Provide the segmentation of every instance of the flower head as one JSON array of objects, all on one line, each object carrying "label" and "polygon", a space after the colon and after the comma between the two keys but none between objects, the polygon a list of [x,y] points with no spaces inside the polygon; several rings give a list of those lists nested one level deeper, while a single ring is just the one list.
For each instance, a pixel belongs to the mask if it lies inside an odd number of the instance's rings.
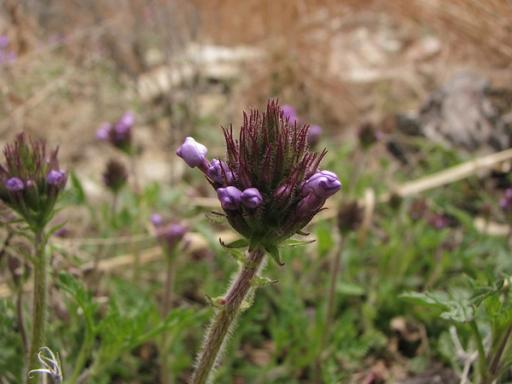
[{"label": "flower head", "polygon": [[182,145],[177,149],[176,154],[180,157],[192,168],[197,167],[201,167],[205,168],[208,167],[206,157],[208,151],[206,147],[202,144],[196,141],[191,137],[187,137]]},{"label": "flower head", "polygon": [[[308,126],[300,126],[290,120],[291,108],[281,107],[276,101],[270,101],[264,113],[254,110],[244,116],[240,132],[236,139],[232,128],[224,129],[227,151],[225,163],[215,159],[203,170],[216,190],[219,200],[228,220],[235,230],[251,241],[266,246],[273,246],[286,239],[304,227],[322,207],[328,197],[340,189],[341,185],[335,174],[327,171],[318,171],[319,164],[326,152],[314,153],[309,151],[307,142]],[[193,165],[208,163],[206,156],[206,147],[198,148],[197,143],[189,137],[176,153],[188,163],[194,159]]]},{"label": "flower head", "polygon": [[22,216],[32,229],[40,229],[46,225],[53,215],[53,208],[60,193],[64,188],[67,181],[67,174],[59,168],[57,157],[58,149],[47,154],[46,144],[42,141],[33,141],[24,134],[19,134],[12,143],[7,145],[4,149],[5,165],[0,165],[0,199],[8,206]]}]

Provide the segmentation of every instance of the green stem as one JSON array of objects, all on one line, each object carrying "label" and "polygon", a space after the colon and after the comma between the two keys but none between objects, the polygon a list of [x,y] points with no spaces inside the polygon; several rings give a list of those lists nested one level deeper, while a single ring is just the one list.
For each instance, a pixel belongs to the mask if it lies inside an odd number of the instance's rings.
[{"label": "green stem", "polygon": [[245,263],[241,268],[238,275],[226,293],[222,307],[217,311],[212,320],[209,328],[201,351],[199,355],[194,373],[191,380],[191,384],[202,384],[210,382],[213,369],[218,363],[221,350],[226,341],[226,337],[233,325],[234,321],[240,313],[240,308],[244,300],[251,292],[253,278],[257,275],[262,265],[264,259],[265,253],[261,248],[249,250]]},{"label": "green stem", "polygon": [[[35,233],[35,253],[33,265],[34,271],[33,299],[32,318],[32,334],[28,360],[28,371],[39,368],[37,355],[40,349],[44,346],[45,340],[46,323],[47,301],[47,292],[48,288],[47,283],[47,260],[45,250],[45,245],[44,232],[41,230]],[[29,379],[27,371],[26,379],[26,383],[30,384],[34,384],[39,381],[40,375],[33,375]]]},{"label": "green stem", "polygon": [[[171,309],[173,285],[175,272],[174,259],[175,261],[175,247],[169,249],[165,246],[165,253],[167,266],[164,289],[164,294],[162,304],[162,319],[168,316]],[[168,368],[168,360],[167,351],[169,347],[169,336],[166,332],[162,337],[159,347],[160,351],[160,382],[163,384],[171,384],[173,380],[172,379],[171,373]]]},{"label": "green stem", "polygon": [[339,241],[339,245],[333,254],[329,289],[328,294],[327,309],[325,323],[324,333],[324,337],[329,335],[334,311],[336,294],[336,285],[341,265],[341,256],[343,249],[343,242],[344,238],[342,237]]},{"label": "green stem", "polygon": [[488,370],[487,363],[486,355],[481,335],[479,331],[475,320],[471,320],[470,324],[471,330],[474,336],[477,346],[478,355],[479,359],[479,363],[480,375],[482,383],[486,383]]},{"label": "green stem", "polygon": [[87,328],[85,332],[84,339],[82,344],[77,358],[76,358],[72,374],[66,382],[73,384],[77,383],[87,359],[94,345],[94,334]]}]

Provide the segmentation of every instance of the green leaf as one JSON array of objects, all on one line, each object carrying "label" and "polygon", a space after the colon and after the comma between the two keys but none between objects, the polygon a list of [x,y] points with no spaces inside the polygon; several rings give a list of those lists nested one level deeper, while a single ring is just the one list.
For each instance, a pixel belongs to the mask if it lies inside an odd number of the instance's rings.
[{"label": "green leaf", "polygon": [[229,243],[225,243],[221,238],[219,238],[219,242],[223,247],[231,249],[235,249],[247,247],[249,244],[249,242],[245,239],[240,239],[233,241]]},{"label": "green leaf", "polygon": [[86,203],[86,195],[83,187],[79,179],[74,171],[70,172],[70,177],[71,187],[70,192],[72,199],[73,203],[78,204],[82,204]]},{"label": "green leaf", "polygon": [[442,309],[441,318],[458,322],[468,322],[474,319],[474,307],[466,298],[453,298],[449,295],[441,292],[427,292],[423,293],[415,292],[405,292],[398,297],[419,304],[425,305],[432,308]]},{"label": "green leaf", "polygon": [[281,258],[280,254],[279,249],[277,246],[273,245],[267,245],[266,244],[265,249],[270,255],[273,259],[279,266],[283,266],[285,264],[284,263]]},{"label": "green leaf", "polygon": [[337,284],[336,289],[337,292],[344,295],[349,296],[362,296],[366,293],[365,292],[364,288],[358,285],[352,283],[348,283],[344,282],[346,283],[341,283]]},{"label": "green leaf", "polygon": [[304,246],[315,242],[316,240],[314,239],[308,240],[288,239],[281,244],[284,246],[295,247],[300,246]]}]

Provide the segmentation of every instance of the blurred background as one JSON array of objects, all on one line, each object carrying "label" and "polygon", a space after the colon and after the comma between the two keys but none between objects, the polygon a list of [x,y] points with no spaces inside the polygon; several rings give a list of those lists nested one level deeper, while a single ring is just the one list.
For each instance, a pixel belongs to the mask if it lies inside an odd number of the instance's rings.
[{"label": "blurred background", "polygon": [[[422,127],[401,120],[398,125],[405,134],[424,134],[438,141],[474,150],[486,150],[490,136],[498,136],[495,141],[500,149],[508,145],[502,125],[510,124],[510,109],[512,10],[510,2],[505,0],[401,1],[197,1],[123,0],[105,2],[93,1],[59,1],[1,0],[0,32],[5,41],[0,58],[0,137],[3,141],[22,129],[44,136],[50,141],[64,143],[61,154],[82,174],[99,161],[94,133],[101,122],[111,120],[126,110],[133,110],[137,116],[139,143],[145,149],[140,166],[148,179],[168,178],[167,156],[184,136],[202,130],[204,135],[218,135],[218,126],[241,121],[240,109],[250,106],[261,107],[268,98],[275,97],[283,103],[293,105],[306,122],[320,125],[330,134],[342,137],[368,121],[387,133],[395,130],[397,114],[422,118]],[[456,116],[443,116],[442,104],[457,91],[466,100],[453,102]],[[476,108],[480,110],[464,118],[458,113]],[[455,127],[445,128],[445,119],[456,119]]]}]

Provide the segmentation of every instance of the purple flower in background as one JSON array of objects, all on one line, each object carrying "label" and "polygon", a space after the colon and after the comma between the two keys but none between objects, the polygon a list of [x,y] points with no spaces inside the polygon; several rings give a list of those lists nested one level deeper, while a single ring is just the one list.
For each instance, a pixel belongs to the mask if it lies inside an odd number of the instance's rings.
[{"label": "purple flower in background", "polygon": [[245,207],[254,209],[255,208],[259,207],[263,202],[263,198],[261,194],[257,188],[248,188],[243,191],[241,195],[241,199],[242,203]]},{"label": "purple flower in background", "polygon": [[7,35],[0,35],[0,49],[6,49],[9,44],[9,39]]},{"label": "purple flower in background", "polygon": [[319,125],[313,125],[311,126],[310,126],[308,131],[307,138],[308,143],[311,147],[315,147],[318,143],[320,140],[323,130]]},{"label": "purple flower in background", "polygon": [[96,139],[103,141],[108,141],[113,146],[128,154],[132,154],[132,131],[135,121],[135,116],[131,112],[127,112],[114,124],[107,122],[102,123],[96,133]]},{"label": "purple flower in background", "polygon": [[294,107],[290,105],[284,105],[280,107],[284,118],[287,119],[290,124],[294,124],[294,123],[298,122],[298,117],[296,111]]},{"label": "purple flower in background", "polygon": [[502,210],[508,212],[512,211],[512,188],[507,188],[504,193],[499,203]]},{"label": "purple flower in background", "polygon": [[131,112],[127,112],[123,114],[123,115],[119,120],[116,125],[120,127],[125,130],[130,129],[134,126],[135,122],[135,117],[133,113]]},{"label": "purple flower in background", "polygon": [[153,214],[151,217],[151,221],[155,229],[158,240],[170,250],[174,248],[183,238],[187,231],[187,227],[179,223],[166,223],[160,214]]},{"label": "purple flower in background", "polygon": [[207,163],[206,156],[208,151],[206,146],[196,141],[191,137],[187,137],[182,145],[177,149],[176,154],[184,160],[187,164],[189,166],[193,168],[198,167],[204,168],[207,173],[207,169],[208,165]]},{"label": "purple flower in background", "polygon": [[67,176],[65,172],[58,170],[54,169],[50,170],[47,176],[47,182],[48,184],[56,187],[61,188],[65,185],[67,180]]},{"label": "purple flower in background", "polygon": [[156,227],[157,227],[161,226],[164,222],[162,216],[159,214],[155,213],[151,215],[150,220],[152,224]]},{"label": "purple flower in background", "polygon": [[108,141],[110,136],[110,133],[112,129],[112,124],[107,122],[105,122],[101,124],[96,133],[96,138],[101,141]]},{"label": "purple flower in background", "polygon": [[16,177],[12,177],[8,179],[7,179],[4,183],[5,188],[11,192],[16,192],[20,191],[24,189],[24,184],[22,180],[20,178]]},{"label": "purple flower in background", "polygon": [[229,186],[225,188],[217,188],[217,194],[219,199],[221,203],[222,208],[226,210],[236,210],[240,206],[242,193],[237,187]]},{"label": "purple flower in background", "polygon": [[307,195],[313,193],[319,197],[325,199],[337,192],[341,187],[341,183],[338,178],[337,175],[332,172],[323,170],[325,171],[318,171],[307,180],[304,185],[302,189],[302,194]]},{"label": "purple flower in background", "polygon": [[231,185],[233,178],[233,173],[225,162],[217,159],[213,159],[208,166],[207,171],[207,176],[215,183],[221,185]]}]

